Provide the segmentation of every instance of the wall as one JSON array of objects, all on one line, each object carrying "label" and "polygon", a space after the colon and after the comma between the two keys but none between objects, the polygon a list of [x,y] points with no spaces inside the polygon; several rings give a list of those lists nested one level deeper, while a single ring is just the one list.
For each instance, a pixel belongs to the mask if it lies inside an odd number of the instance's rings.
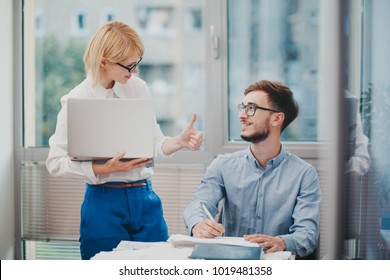
[{"label": "wall", "polygon": [[1,132],[0,149],[0,241],[0,259],[14,259],[14,175],[14,136],[13,129],[14,125],[13,106],[13,38],[13,0],[1,0],[0,17],[0,36],[1,40],[0,49],[0,59],[1,63],[0,72],[1,97],[0,108],[0,128]]}]

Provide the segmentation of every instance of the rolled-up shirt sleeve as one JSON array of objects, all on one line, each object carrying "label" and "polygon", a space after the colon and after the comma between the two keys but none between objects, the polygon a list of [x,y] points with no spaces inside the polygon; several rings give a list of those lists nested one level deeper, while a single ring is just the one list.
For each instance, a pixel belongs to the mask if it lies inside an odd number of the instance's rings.
[{"label": "rolled-up shirt sleeve", "polygon": [[72,161],[68,155],[67,142],[67,115],[66,111],[67,105],[67,95],[61,99],[61,105],[62,107],[58,116],[56,129],[54,134],[50,137],[49,142],[50,150],[46,162],[46,166],[49,173],[54,176],[64,177],[71,178],[82,178],[92,183],[97,182],[98,178],[95,175],[92,168],[92,162],[80,162]]},{"label": "rolled-up shirt sleeve", "polygon": [[225,196],[224,186],[222,176],[220,172],[220,162],[218,158],[208,167],[204,177],[201,181],[201,183],[195,194],[194,198],[190,204],[186,208],[184,214],[184,220],[187,231],[190,236],[192,233],[192,228],[198,223],[208,218],[204,212],[201,207],[201,203],[205,204],[210,213],[213,217],[218,213],[218,204],[221,199]]},{"label": "rolled-up shirt sleeve", "polygon": [[286,250],[294,252],[300,256],[305,256],[313,252],[318,241],[319,235],[319,210],[321,198],[321,195],[318,175],[315,169],[312,167],[307,170],[305,175],[302,179],[302,186],[296,200],[296,205],[292,214],[293,222],[292,226],[290,228],[290,234],[280,235],[286,243]]}]

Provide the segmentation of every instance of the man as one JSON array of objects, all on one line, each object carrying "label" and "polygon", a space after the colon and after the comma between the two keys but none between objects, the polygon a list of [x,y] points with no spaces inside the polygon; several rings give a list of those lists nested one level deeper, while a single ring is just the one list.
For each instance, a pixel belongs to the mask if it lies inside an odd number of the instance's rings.
[{"label": "man", "polygon": [[[241,122],[241,138],[251,143],[247,149],[230,154],[219,155],[208,168],[199,188],[195,194],[193,201],[187,207],[184,214],[185,223],[189,234],[198,237],[211,238],[224,235],[229,236],[243,236],[246,240],[258,243],[266,253],[287,250],[300,257],[308,256],[316,249],[319,235],[319,211],[321,196],[318,175],[314,167],[296,156],[286,151],[281,144],[280,138],[282,131],[298,116],[298,106],[290,89],[281,83],[262,80],[251,85],[245,90],[242,104],[238,105],[239,115]],[[218,203],[223,199],[222,225],[208,218],[201,206],[202,202],[211,214],[214,217],[218,211]]]}]

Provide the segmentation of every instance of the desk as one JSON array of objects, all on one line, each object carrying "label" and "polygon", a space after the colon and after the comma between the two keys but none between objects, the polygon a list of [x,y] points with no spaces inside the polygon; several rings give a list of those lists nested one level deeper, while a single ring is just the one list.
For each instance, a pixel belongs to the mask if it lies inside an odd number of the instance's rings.
[{"label": "desk", "polygon": [[[91,260],[189,260],[193,250],[194,246],[176,246],[171,242],[139,242],[123,241],[113,251],[105,252],[101,252],[95,255]],[[296,259],[290,252],[278,252],[274,253],[262,254],[262,259],[273,260],[279,260]]]}]

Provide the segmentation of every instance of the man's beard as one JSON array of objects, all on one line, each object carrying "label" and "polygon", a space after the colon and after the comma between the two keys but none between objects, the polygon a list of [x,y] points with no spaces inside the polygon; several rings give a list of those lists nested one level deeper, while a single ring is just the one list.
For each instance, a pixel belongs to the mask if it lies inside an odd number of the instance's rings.
[{"label": "man's beard", "polygon": [[259,132],[256,133],[248,136],[241,135],[241,138],[246,141],[255,144],[259,143],[267,139],[270,133],[269,129],[264,129],[263,131]]}]

